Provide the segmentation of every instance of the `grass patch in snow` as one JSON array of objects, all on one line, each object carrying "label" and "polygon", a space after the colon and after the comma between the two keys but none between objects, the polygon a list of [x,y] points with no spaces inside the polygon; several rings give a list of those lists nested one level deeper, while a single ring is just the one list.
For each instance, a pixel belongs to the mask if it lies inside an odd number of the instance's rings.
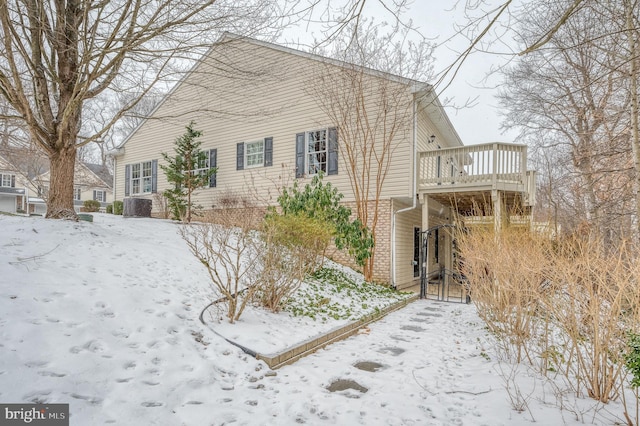
[{"label": "grass patch in snow", "polygon": [[308,278],[303,286],[286,302],[284,310],[296,316],[304,316],[324,322],[331,320],[357,320],[371,314],[376,313],[387,306],[410,297],[413,293],[399,292],[387,286],[365,282],[359,274],[349,273],[336,267],[323,267]]}]

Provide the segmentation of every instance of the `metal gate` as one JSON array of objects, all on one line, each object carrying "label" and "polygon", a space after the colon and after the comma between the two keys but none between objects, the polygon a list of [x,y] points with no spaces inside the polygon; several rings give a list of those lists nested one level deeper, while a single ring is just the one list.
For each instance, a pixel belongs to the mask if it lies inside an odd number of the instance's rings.
[{"label": "metal gate", "polygon": [[422,233],[421,265],[420,294],[420,299],[430,299],[449,302],[466,303],[470,302],[470,291],[468,280],[460,272],[447,269],[443,266],[431,271],[427,271],[429,255],[429,239],[432,235],[436,235],[436,243],[434,249],[439,251],[437,236],[440,230],[444,228],[455,228],[454,224],[445,224],[432,227]]}]

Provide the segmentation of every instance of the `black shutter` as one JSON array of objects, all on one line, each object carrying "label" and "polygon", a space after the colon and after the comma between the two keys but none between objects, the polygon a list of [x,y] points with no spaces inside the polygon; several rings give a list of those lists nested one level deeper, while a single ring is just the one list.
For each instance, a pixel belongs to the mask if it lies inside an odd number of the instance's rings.
[{"label": "black shutter", "polygon": [[296,163],[295,161],[296,169],[295,175],[297,179],[298,178],[303,177],[305,173],[305,133],[297,133],[296,136]]},{"label": "black shutter", "polygon": [[156,194],[157,190],[157,176],[158,160],[152,160],[152,185],[151,192]]},{"label": "black shutter", "polygon": [[328,128],[328,156],[327,175],[333,175],[338,174],[338,141],[337,128]]},{"label": "black shutter", "polygon": [[265,167],[272,166],[273,148],[273,137],[268,137],[264,139],[264,165]]},{"label": "black shutter", "polygon": [[238,143],[237,146],[237,170],[243,170],[244,168],[244,143]]},{"label": "black shutter", "polygon": [[11,187],[14,188],[15,188],[15,175],[11,175]]},{"label": "black shutter", "polygon": [[[217,149],[211,149],[209,152],[209,167],[210,169],[217,168]],[[217,183],[217,170],[211,174],[209,180],[209,187],[216,187]]]},{"label": "black shutter", "polygon": [[97,200],[96,194],[96,190],[93,190],[93,200]]},{"label": "black shutter", "polygon": [[130,179],[131,169],[131,165],[125,165],[125,196],[129,196],[130,194]]}]

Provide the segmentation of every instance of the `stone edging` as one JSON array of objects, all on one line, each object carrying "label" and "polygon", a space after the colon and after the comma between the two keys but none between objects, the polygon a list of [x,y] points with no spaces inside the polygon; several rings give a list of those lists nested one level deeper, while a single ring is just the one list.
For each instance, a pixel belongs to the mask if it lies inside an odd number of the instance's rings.
[{"label": "stone edging", "polygon": [[418,299],[418,294],[415,295],[386,307],[380,311],[348,324],[330,332],[316,337],[306,341],[294,347],[273,355],[264,355],[257,353],[256,358],[262,360],[272,369],[277,369],[283,366],[291,364],[303,357],[307,356],[328,345],[347,338],[357,333],[358,329],[380,319],[390,313],[397,310]]}]

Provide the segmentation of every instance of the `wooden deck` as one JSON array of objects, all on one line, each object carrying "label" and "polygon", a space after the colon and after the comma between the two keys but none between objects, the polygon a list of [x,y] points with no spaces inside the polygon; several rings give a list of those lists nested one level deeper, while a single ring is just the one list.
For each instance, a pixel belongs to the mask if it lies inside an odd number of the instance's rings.
[{"label": "wooden deck", "polygon": [[455,210],[464,214],[489,215],[492,204],[492,193],[499,190],[507,208],[518,207],[525,211],[535,204],[535,171],[527,171],[527,146],[502,143],[489,143],[491,144],[476,145],[419,152],[419,164],[418,191],[445,205],[452,206]]}]

